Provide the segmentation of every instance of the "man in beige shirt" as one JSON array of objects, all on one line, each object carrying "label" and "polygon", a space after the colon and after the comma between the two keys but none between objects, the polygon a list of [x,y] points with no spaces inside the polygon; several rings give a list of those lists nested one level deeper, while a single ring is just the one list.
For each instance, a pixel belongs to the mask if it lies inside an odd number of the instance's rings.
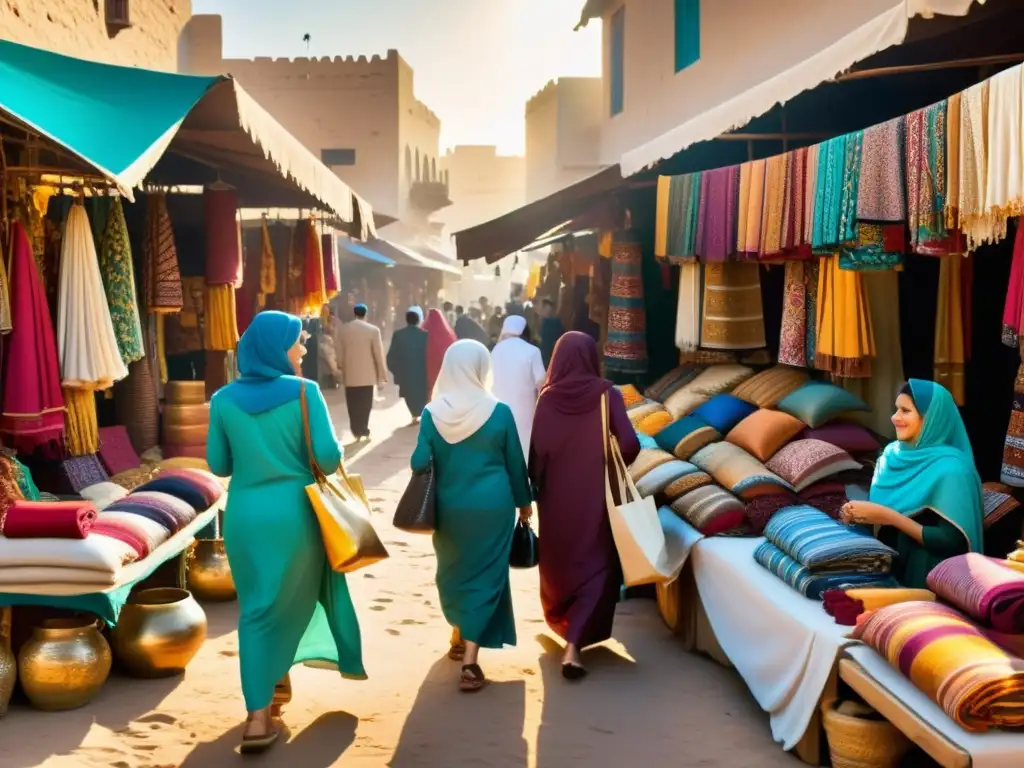
[{"label": "man in beige shirt", "polygon": [[354,320],[340,325],[335,334],[336,357],[342,383],[345,388],[351,431],[357,440],[370,440],[369,420],[376,386],[383,386],[387,380],[387,370],[385,365],[381,333],[379,329],[365,320],[368,311],[365,304],[357,304],[354,308]]}]

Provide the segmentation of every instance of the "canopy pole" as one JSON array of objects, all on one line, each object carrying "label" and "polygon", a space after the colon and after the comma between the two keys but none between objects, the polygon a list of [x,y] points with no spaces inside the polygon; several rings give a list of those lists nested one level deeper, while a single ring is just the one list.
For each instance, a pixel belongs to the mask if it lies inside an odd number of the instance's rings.
[{"label": "canopy pole", "polygon": [[1024,53],[1015,53],[1011,54],[1001,54],[918,64],[892,66],[853,71],[841,74],[832,79],[832,82],[841,82],[887,76],[959,68],[968,68],[1007,63],[1018,63],[1024,61]]}]

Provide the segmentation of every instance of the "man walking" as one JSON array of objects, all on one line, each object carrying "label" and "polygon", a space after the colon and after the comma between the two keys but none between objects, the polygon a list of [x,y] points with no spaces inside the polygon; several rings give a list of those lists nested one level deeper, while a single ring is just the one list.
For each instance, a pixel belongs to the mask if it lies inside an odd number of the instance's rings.
[{"label": "man walking", "polygon": [[373,402],[375,386],[383,386],[386,381],[387,371],[385,366],[382,339],[380,329],[365,320],[368,311],[365,304],[357,304],[354,308],[354,319],[340,327],[335,340],[337,351],[336,358],[345,390],[351,430],[357,440],[370,440],[369,420]]}]

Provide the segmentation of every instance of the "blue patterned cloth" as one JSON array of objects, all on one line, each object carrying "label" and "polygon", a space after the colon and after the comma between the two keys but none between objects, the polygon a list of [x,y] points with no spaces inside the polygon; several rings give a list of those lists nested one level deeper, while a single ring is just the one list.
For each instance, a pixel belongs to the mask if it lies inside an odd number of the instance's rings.
[{"label": "blue patterned cloth", "polygon": [[882,573],[851,573],[847,572],[816,574],[785,553],[769,541],[765,541],[754,551],[754,558],[757,562],[798,592],[812,599],[820,599],[823,592],[830,589],[844,589],[874,587],[896,588],[900,585],[892,576]]},{"label": "blue patterned cloth", "polygon": [[887,574],[897,553],[868,534],[844,525],[830,518],[823,512],[811,506],[801,505],[783,509],[774,515],[763,532],[767,540],[813,574],[838,573]]}]

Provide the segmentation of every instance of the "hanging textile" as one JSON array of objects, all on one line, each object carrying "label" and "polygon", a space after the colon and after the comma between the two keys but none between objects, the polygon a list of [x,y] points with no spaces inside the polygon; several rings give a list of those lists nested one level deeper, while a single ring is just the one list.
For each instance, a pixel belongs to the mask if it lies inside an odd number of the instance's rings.
[{"label": "hanging textile", "polygon": [[[97,252],[101,252],[108,225],[114,198],[107,196],[100,196],[94,195],[86,202],[89,219],[91,224],[94,242]],[[45,207],[42,212],[46,213]]]},{"label": "hanging textile", "polygon": [[310,222],[306,220],[300,220],[292,231],[292,236],[286,261],[285,286],[286,312],[302,316],[305,298],[304,272],[306,252],[306,247],[309,237]]},{"label": "hanging textile", "polygon": [[10,306],[13,329],[5,344],[5,361],[0,418],[0,431],[11,438],[10,444],[18,450],[30,453],[38,447],[61,439],[64,429],[64,403],[60,386],[60,372],[51,316],[26,229],[20,222],[12,222],[9,236],[9,253],[3,257],[10,266]]},{"label": "hanging textile", "polygon": [[323,256],[324,274],[324,284],[328,301],[339,294],[341,286],[339,253],[335,250],[333,234],[326,233],[321,236],[321,248]]},{"label": "hanging textile", "polygon": [[707,264],[704,269],[704,291],[700,329],[701,347],[718,350],[739,350],[758,349],[766,346],[762,303],[759,265],[755,263]]},{"label": "hanging textile", "polygon": [[966,361],[964,339],[964,320],[961,302],[962,295],[961,280],[961,263],[965,260],[959,256],[948,256],[941,259],[938,292],[934,349],[934,381],[948,388],[958,406],[963,406],[966,401],[964,367]]},{"label": "hanging textile", "polygon": [[923,255],[939,256],[964,253],[964,243],[960,232],[946,228],[947,167],[946,158],[947,101],[946,100],[909,114],[906,118],[906,159],[907,213],[911,250]]},{"label": "hanging textile", "polygon": [[673,263],[679,263],[694,257],[696,240],[697,220],[700,197],[701,173],[676,176],[662,176],[658,178],[655,230],[655,257],[666,258]]},{"label": "hanging textile", "polygon": [[99,429],[96,405],[96,396],[94,390],[64,387],[63,395],[67,408],[65,416],[65,446],[71,456],[78,457],[96,454],[99,449]]},{"label": "hanging textile", "polygon": [[110,201],[109,212],[99,254],[99,264],[111,318],[121,358],[126,365],[145,357],[142,329],[137,302],[133,260],[126,221],[120,197]]},{"label": "hanging textile", "polygon": [[274,282],[275,288],[274,292],[267,295],[266,308],[280,311],[291,312],[289,277],[291,260],[294,240],[296,235],[295,228],[280,222],[276,222],[272,225],[268,225],[271,249],[274,256],[275,278]]},{"label": "hanging textile", "polygon": [[991,224],[983,209],[986,186],[989,92],[989,81],[986,80],[962,92],[960,106],[959,150],[959,176],[958,219],[965,236],[967,249],[973,251],[981,244],[988,241]]},{"label": "hanging textile", "polygon": [[186,277],[181,280],[183,305],[179,313],[167,315],[165,319],[165,354],[175,355],[199,351],[204,348],[203,328],[206,324],[206,292],[205,279],[201,277]]},{"label": "hanging textile", "polygon": [[11,300],[9,288],[9,280],[7,270],[7,264],[8,258],[6,254],[0,252],[0,334],[6,334],[11,332],[13,328],[11,305]]},{"label": "hanging textile", "polygon": [[786,185],[789,166],[789,153],[768,158],[765,165],[763,210],[760,229],[761,235],[760,249],[756,252],[761,260],[780,254],[783,249],[784,235],[783,225]]},{"label": "hanging textile", "polygon": [[761,245],[766,169],[766,160],[757,160],[741,165],[741,171],[738,214],[737,250],[747,258],[753,258],[761,252]]},{"label": "hanging textile", "polygon": [[147,208],[143,241],[142,300],[144,310],[148,313],[171,313],[181,311],[183,304],[182,281],[171,221],[167,210],[166,197],[163,193],[154,193],[147,196]]},{"label": "hanging textile", "polygon": [[1006,218],[1024,215],[1024,114],[1021,106],[1024,101],[1024,67],[1016,66],[995,75],[989,80],[985,186],[983,201],[983,212],[987,225],[984,232],[984,242],[997,242],[1006,237]]},{"label": "hanging textile", "polygon": [[680,271],[680,275],[677,307],[675,340],[677,348],[684,353],[695,351],[700,343],[701,293],[701,266],[696,260],[682,264]]},{"label": "hanging textile", "polygon": [[63,386],[87,389],[105,390],[127,375],[127,369],[121,357],[106,298],[88,218],[83,205],[74,204],[65,224],[60,263],[57,336]]},{"label": "hanging textile", "polygon": [[233,188],[222,185],[205,188],[203,196],[205,243],[205,273],[207,285],[231,285],[235,288],[241,286],[243,278],[243,264],[240,227],[238,219],[238,208],[237,191]]},{"label": "hanging textile", "polygon": [[904,197],[904,164],[903,155],[906,117],[902,116],[867,129],[863,133],[862,155],[857,200],[857,219],[861,221],[888,222],[903,222],[906,217]]},{"label": "hanging textile", "polygon": [[821,260],[817,302],[816,343],[814,367],[842,378],[863,378],[871,375],[871,360],[877,355],[869,305],[860,272],[840,269],[838,254]]},{"label": "hanging textile", "polygon": [[316,223],[310,220],[306,236],[303,272],[304,295],[302,316],[317,316],[328,300],[325,284],[324,266],[323,255],[321,249],[321,239],[318,233]]},{"label": "hanging textile", "polygon": [[812,246],[816,252],[831,253],[842,240],[840,230],[843,206],[843,189],[844,169],[846,164],[848,135],[841,135],[818,145],[819,150],[813,219]]},{"label": "hanging textile", "polygon": [[739,165],[702,172],[695,249],[695,253],[701,260],[709,262],[722,262],[734,256],[736,252],[736,219],[739,185]]},{"label": "hanging textile", "polygon": [[786,174],[782,224],[783,238],[782,249],[787,259],[805,259],[811,257],[810,243],[805,234],[805,218],[807,214],[807,205],[806,200],[808,181],[808,148],[801,148],[788,153],[788,166]]},{"label": "hanging textile", "polygon": [[[269,230],[266,216],[263,216],[261,226],[261,247],[259,261],[259,290],[257,307],[262,308],[266,306],[268,296],[275,293],[277,289],[277,270],[275,253]],[[337,255],[334,260],[337,261]]]},{"label": "hanging textile", "polygon": [[804,203],[804,234],[803,241],[809,247],[813,246],[815,210],[817,195],[819,163],[820,159],[820,143],[807,148],[806,171],[806,183]]},{"label": "hanging textile", "polygon": [[1022,311],[1024,311],[1024,222],[1019,217],[1016,223],[1016,230],[1011,267],[1004,307],[1001,339],[1003,344],[1012,348],[1019,348],[1022,325]]},{"label": "hanging textile", "polygon": [[947,186],[944,213],[945,225],[948,230],[959,230],[958,204],[960,191],[960,136],[961,114],[961,94],[957,93],[949,97],[947,102],[946,123],[946,150],[945,154],[947,166],[946,170]]},{"label": "hanging textile", "polygon": [[1015,487],[1024,487],[1024,358],[1018,370],[1014,385],[1014,393],[1012,407],[1004,447],[1000,481],[1007,485]]},{"label": "hanging textile", "polygon": [[613,248],[611,280],[606,341],[604,349],[605,371],[635,374],[647,373],[648,359],[646,339],[646,318],[642,274],[642,253],[640,244],[632,240],[617,238]]},{"label": "hanging textile", "polygon": [[239,342],[235,288],[228,283],[218,285],[207,285],[205,303],[204,346],[207,351],[217,351],[224,352],[234,350]]},{"label": "hanging textile", "polygon": [[[808,291],[807,272],[810,263],[792,261],[785,264],[784,300],[779,346],[778,363],[801,367],[809,367],[806,351],[806,344],[808,332]],[[811,289],[816,292],[817,288],[816,282]]]}]

